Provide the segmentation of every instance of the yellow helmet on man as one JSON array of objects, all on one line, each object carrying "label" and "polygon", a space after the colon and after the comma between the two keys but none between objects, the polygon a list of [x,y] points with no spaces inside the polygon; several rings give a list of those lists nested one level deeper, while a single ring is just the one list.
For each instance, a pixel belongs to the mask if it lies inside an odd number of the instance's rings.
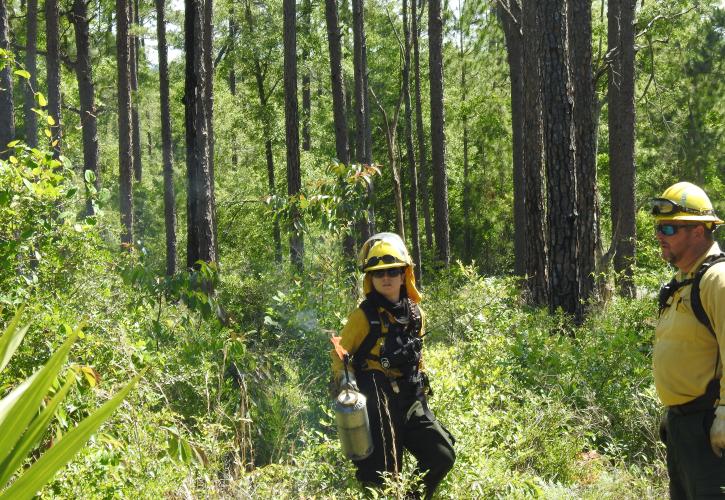
[{"label": "yellow helmet on man", "polygon": [[401,237],[395,233],[384,232],[373,235],[362,246],[358,256],[359,265],[361,270],[366,273],[363,284],[363,290],[366,295],[373,290],[371,271],[401,267],[405,268],[404,279],[407,296],[416,303],[420,302],[421,296],[415,285],[415,277],[413,271],[413,262]]},{"label": "yellow helmet on man", "polygon": [[660,197],[651,200],[651,212],[657,221],[699,221],[716,225],[723,224],[723,220],[718,218],[710,200],[704,191],[694,184],[687,182],[678,182],[665,190]]}]

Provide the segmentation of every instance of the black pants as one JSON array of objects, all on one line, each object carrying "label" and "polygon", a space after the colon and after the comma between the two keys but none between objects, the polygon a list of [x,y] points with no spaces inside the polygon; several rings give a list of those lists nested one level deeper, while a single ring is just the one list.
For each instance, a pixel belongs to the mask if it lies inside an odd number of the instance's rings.
[{"label": "black pants", "polygon": [[725,498],[725,458],[718,458],[713,452],[710,445],[710,430],[714,417],[714,409],[694,412],[686,415],[674,413],[671,409],[667,414],[663,436],[667,449],[667,466],[670,482],[670,496],[673,500]]},{"label": "black pants", "polygon": [[398,392],[394,391],[391,383],[383,373],[373,370],[360,373],[357,380],[360,390],[367,396],[367,410],[371,428],[374,447],[372,455],[365,459],[356,462],[358,480],[367,485],[381,485],[383,481],[382,472],[396,473],[401,471],[403,452],[405,448],[416,458],[418,470],[423,473],[426,492],[426,498],[431,498],[436,488],[454,464],[455,454],[453,447],[454,441],[451,435],[435,418],[421,398],[417,397],[415,387],[405,384],[398,385]]}]

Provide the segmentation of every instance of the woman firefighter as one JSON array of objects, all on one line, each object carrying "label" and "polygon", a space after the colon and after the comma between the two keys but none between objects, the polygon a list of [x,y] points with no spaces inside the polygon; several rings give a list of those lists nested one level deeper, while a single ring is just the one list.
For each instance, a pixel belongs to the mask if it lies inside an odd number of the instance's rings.
[{"label": "woman firefighter", "polygon": [[[431,498],[434,491],[455,463],[454,438],[436,419],[426,403],[426,378],[422,370],[421,356],[424,321],[419,304],[421,297],[415,286],[412,262],[401,238],[394,233],[378,233],[365,242],[359,256],[364,277],[363,288],[366,298],[349,316],[338,341],[342,350],[331,350],[334,381],[338,390],[349,389],[359,390],[367,399],[367,412],[372,438],[372,454],[355,462],[358,480],[365,485],[378,486],[383,484],[383,473],[399,473],[402,469],[403,450],[407,449],[416,459],[418,471],[422,474],[427,498]],[[345,368],[338,352],[346,351],[353,357],[347,372],[354,371],[354,377],[344,376]]]}]

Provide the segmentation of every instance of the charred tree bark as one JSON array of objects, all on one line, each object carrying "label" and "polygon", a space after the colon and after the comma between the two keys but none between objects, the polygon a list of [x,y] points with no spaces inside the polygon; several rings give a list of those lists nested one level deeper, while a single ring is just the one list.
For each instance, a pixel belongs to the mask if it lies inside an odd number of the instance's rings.
[{"label": "charred tree bark", "polygon": [[209,155],[208,120],[206,91],[207,87],[206,77],[205,52],[208,48],[205,43],[204,26],[204,5],[202,0],[185,0],[185,93],[184,97],[185,111],[187,184],[187,268],[196,268],[198,261],[217,262],[218,258],[215,225],[215,207],[213,183],[214,182]]},{"label": "charred tree bark", "polygon": [[[12,73],[13,69],[8,63],[0,72],[0,158],[4,159],[8,157],[7,144],[15,138],[14,106]],[[6,0],[0,0],[0,48],[8,51],[10,47],[9,30],[9,21]]]},{"label": "charred tree bark", "polygon": [[547,265],[548,255],[543,174],[544,164],[544,154],[540,56],[542,40],[542,36],[536,7],[533,1],[524,1],[522,7],[522,27],[524,41],[522,55],[523,83],[524,91],[523,117],[525,133],[523,139],[523,155],[525,186],[524,194],[526,213],[524,224],[527,236],[525,269],[528,300],[535,305],[543,305],[548,303],[548,272]]},{"label": "charred tree bark", "polygon": [[[71,17],[75,30],[76,50],[77,54],[75,67],[78,84],[81,117],[84,165],[84,170],[91,170],[95,176],[95,189],[100,189],[101,182],[98,164],[99,151],[98,144],[96,111],[95,106],[95,91],[92,76],[92,69],[90,53],[88,12],[85,0],[74,0]],[[89,198],[86,211],[88,215],[93,215],[93,205]]]},{"label": "charred tree bark", "polygon": [[133,194],[132,190],[133,174],[132,138],[131,124],[132,122],[131,107],[130,67],[129,9],[128,0],[118,0],[116,4],[116,19],[117,23],[116,34],[118,85],[118,118],[119,140],[119,203],[121,220],[124,230],[121,239],[123,244],[129,245],[133,244]]},{"label": "charred tree bark", "polygon": [[[418,284],[422,286],[422,273],[418,210],[417,204],[418,198],[417,172],[413,140],[412,119],[412,114],[410,94],[411,43],[411,30],[408,18],[408,0],[402,0],[402,6],[404,39],[404,61],[402,75],[403,96],[404,106],[405,135],[406,151],[410,181],[409,196],[409,214],[411,233],[412,250],[415,276]],[[414,6],[414,0],[410,0],[412,17],[415,17]]]},{"label": "charred tree bark", "polygon": [[435,234],[437,257],[441,265],[447,268],[450,264],[449,223],[448,204],[447,174],[445,162],[445,148],[443,92],[443,56],[442,52],[443,26],[440,0],[431,0],[429,4],[429,61],[431,113],[431,143],[433,174],[433,185],[435,226]]},{"label": "charred tree bark", "polygon": [[577,189],[572,89],[569,78],[567,46],[566,5],[564,0],[546,0],[541,2],[541,16],[543,39],[542,51],[543,115],[548,199],[548,222],[550,251],[549,298],[549,308],[552,312],[560,308],[567,313],[577,316],[579,312],[579,290],[577,232]]},{"label": "charred tree bark", "polygon": [[610,65],[608,93],[609,109],[608,115],[609,125],[609,157],[610,179],[617,181],[610,182],[610,190],[613,234],[618,235],[615,245],[614,265],[620,293],[628,297],[634,297],[636,292],[633,277],[633,267],[635,263],[636,224],[635,209],[635,164],[634,149],[635,145],[634,70],[635,51],[634,46],[634,20],[636,5],[636,0],[612,0],[608,5],[608,48],[612,58]]},{"label": "charred tree bark", "polygon": [[27,20],[25,64],[25,68],[30,74],[30,78],[25,82],[24,89],[24,124],[25,142],[31,147],[38,147],[37,116],[33,110],[35,106],[35,94],[38,90],[37,77],[37,26],[38,4],[37,0],[28,0],[27,7]]},{"label": "charred tree bark", "polygon": [[169,81],[165,17],[165,0],[155,0],[158,48],[161,120],[161,131],[163,162],[164,196],[164,212],[166,243],[166,275],[170,276],[176,273],[177,250],[175,194],[173,178],[173,161],[172,134],[169,97]]},{"label": "charred tree bark", "polygon": [[433,230],[430,206],[429,180],[430,176],[428,169],[427,158],[427,153],[422,112],[419,45],[420,35],[419,19],[422,15],[424,4],[424,0],[419,0],[421,8],[420,14],[417,12],[416,1],[412,0],[411,16],[412,28],[413,56],[414,82],[415,115],[416,123],[416,131],[418,151],[418,162],[420,166],[419,173],[419,182],[421,201],[423,211],[427,248],[431,248],[434,242],[433,237]]},{"label": "charred tree bark", "polygon": [[500,2],[498,8],[505,36],[511,85],[512,143],[513,171],[513,189],[514,197],[513,201],[514,223],[514,275],[519,276],[524,276],[526,269],[526,244],[525,219],[526,215],[525,196],[525,183],[523,149],[524,124],[523,119],[523,61],[523,38],[521,26],[522,11],[518,0],[509,0],[506,8]]},{"label": "charred tree bark", "polygon": [[54,124],[50,127],[51,133],[51,145],[56,159],[61,155],[61,136],[62,132],[61,127],[61,78],[59,36],[59,23],[58,0],[46,0],[45,6],[46,22],[47,52],[47,59],[48,113],[53,118]]},{"label": "charred tree bark", "polygon": [[591,298],[595,288],[595,254],[599,238],[599,222],[598,205],[596,201],[597,172],[596,167],[596,117],[595,92],[593,80],[591,43],[592,31],[591,0],[568,0],[568,20],[570,51],[570,57],[574,90],[574,119],[576,127],[576,156],[578,215],[578,224],[580,296],[584,302]]},{"label": "charred tree bark", "polygon": [[291,201],[289,227],[290,259],[297,271],[301,273],[303,269],[304,247],[304,242],[300,227],[301,217],[297,204],[297,200],[301,189],[301,177],[299,151],[299,134],[297,88],[296,39],[296,9],[295,0],[283,0],[284,44],[284,85],[285,107],[286,150],[288,195]]}]

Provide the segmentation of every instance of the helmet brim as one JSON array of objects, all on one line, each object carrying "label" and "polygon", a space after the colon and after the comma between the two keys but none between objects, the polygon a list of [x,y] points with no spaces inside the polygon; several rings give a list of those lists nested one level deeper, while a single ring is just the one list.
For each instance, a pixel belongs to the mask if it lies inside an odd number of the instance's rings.
[{"label": "helmet brim", "polygon": [[708,223],[712,223],[716,225],[724,224],[724,221],[713,215],[698,215],[683,213],[678,213],[676,214],[671,214],[655,216],[656,222],[679,221],[686,221]]}]

